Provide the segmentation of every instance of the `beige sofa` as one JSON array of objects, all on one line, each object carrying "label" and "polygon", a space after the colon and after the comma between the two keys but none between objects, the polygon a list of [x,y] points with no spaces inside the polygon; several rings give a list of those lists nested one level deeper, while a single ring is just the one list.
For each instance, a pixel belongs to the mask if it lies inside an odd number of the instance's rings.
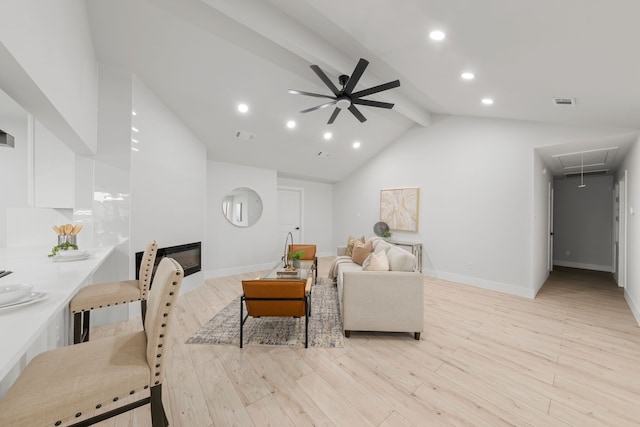
[{"label": "beige sofa", "polygon": [[351,331],[412,332],[416,340],[420,340],[420,334],[424,329],[424,302],[423,277],[421,273],[414,270],[415,258],[412,254],[379,238],[375,237],[371,239],[374,253],[385,252],[389,261],[390,271],[364,271],[362,266],[346,258],[346,246],[338,246],[338,258],[335,266],[340,308],[345,336],[349,337]]}]

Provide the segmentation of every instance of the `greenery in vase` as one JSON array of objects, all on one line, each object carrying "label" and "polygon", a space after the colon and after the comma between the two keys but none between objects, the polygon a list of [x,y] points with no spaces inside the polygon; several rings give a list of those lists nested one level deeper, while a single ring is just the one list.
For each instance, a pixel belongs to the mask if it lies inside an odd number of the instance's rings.
[{"label": "greenery in vase", "polygon": [[390,231],[385,231],[381,233],[381,236],[384,238],[388,238],[392,236],[390,235],[392,235]]},{"label": "greenery in vase", "polygon": [[293,251],[289,253],[289,257],[293,260],[299,260],[304,256],[305,252],[306,251],[300,250],[298,251]]},{"label": "greenery in vase", "polygon": [[55,257],[60,250],[68,250],[72,249],[77,250],[78,248],[79,247],[75,244],[69,243],[70,242],[66,242],[61,244],[60,244],[53,247],[51,253],[47,256],[50,257]]}]

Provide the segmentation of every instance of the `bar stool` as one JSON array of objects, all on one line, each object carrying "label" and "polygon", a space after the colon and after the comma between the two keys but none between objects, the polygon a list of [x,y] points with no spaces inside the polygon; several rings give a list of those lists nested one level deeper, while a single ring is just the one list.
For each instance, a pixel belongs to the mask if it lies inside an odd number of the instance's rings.
[{"label": "bar stool", "polygon": [[74,344],[89,341],[90,315],[91,310],[139,301],[141,302],[141,310],[143,326],[146,318],[147,296],[158,247],[158,243],[154,240],[147,243],[139,270],[139,279],[113,282],[107,282],[89,285],[81,289],[70,301],[69,308],[74,317]]},{"label": "bar stool", "polygon": [[90,425],[150,403],[151,422],[153,427],[167,427],[168,421],[162,402],[162,387],[167,362],[168,331],[172,318],[171,313],[176,302],[184,274],[181,266],[174,259],[165,257],[159,264],[154,280],[153,288],[149,293],[149,311],[144,330],[122,334],[43,352],[30,361],[0,402],[0,426],[20,427],[71,425],[76,426]]}]

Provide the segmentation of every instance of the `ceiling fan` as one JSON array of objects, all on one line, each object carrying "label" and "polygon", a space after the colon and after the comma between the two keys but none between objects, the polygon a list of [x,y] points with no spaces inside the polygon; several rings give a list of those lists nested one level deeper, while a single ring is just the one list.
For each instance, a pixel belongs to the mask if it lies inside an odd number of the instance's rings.
[{"label": "ceiling fan", "polygon": [[355,92],[353,91],[369,63],[367,60],[361,58],[355,68],[351,76],[343,75],[339,76],[339,83],[343,89],[338,89],[322,70],[316,65],[309,66],[331,91],[333,96],[313,93],[296,90],[289,90],[289,93],[324,98],[332,99],[332,101],[307,109],[301,111],[301,113],[305,113],[328,107],[332,105],[336,106],[327,124],[332,124],[335,120],[342,109],[348,109],[361,123],[367,120],[355,105],[360,105],[390,109],[394,107],[393,103],[382,102],[364,99],[360,98],[400,86],[400,81],[397,80],[366,89]]}]

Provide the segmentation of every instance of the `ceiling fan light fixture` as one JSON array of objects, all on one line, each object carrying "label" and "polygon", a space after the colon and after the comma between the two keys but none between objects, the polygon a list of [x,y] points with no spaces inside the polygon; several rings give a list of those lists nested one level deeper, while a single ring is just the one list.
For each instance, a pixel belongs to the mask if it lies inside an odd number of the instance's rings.
[{"label": "ceiling fan light fixture", "polygon": [[346,97],[341,97],[343,98],[338,99],[336,103],[336,106],[341,109],[348,109],[351,105],[351,100]]},{"label": "ceiling fan light fixture", "polygon": [[330,132],[325,132],[323,136],[325,140],[330,140],[332,137],[332,133]]}]

